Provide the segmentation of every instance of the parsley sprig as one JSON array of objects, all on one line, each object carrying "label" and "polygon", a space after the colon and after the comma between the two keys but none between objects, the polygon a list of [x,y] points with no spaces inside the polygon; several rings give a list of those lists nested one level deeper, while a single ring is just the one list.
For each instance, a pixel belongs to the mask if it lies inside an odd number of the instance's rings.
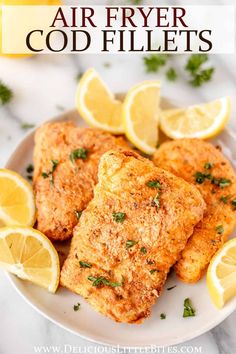
[{"label": "parsley sprig", "polygon": [[147,56],[146,56],[143,58],[145,66],[146,66],[146,71],[149,72],[158,72],[160,68],[166,64],[167,60],[167,55],[165,54],[151,54]]},{"label": "parsley sprig", "polygon": [[189,58],[185,67],[186,71],[190,74],[190,84],[195,87],[199,87],[206,82],[210,81],[212,77],[214,72],[214,68],[213,67],[205,68],[207,69],[202,69],[202,65],[208,61],[208,56],[205,54],[193,54]]}]

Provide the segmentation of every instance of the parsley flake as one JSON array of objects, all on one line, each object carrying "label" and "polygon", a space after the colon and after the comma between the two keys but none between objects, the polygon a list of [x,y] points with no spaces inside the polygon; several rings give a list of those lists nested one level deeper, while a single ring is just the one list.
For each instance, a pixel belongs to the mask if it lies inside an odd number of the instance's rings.
[{"label": "parsley flake", "polygon": [[161,183],[157,180],[151,180],[147,182],[146,185],[151,188],[156,188],[160,190],[161,190],[162,186],[161,188]]},{"label": "parsley flake", "polygon": [[69,157],[72,163],[73,163],[78,159],[86,160],[87,158],[88,150],[83,148],[79,148],[79,149],[74,150],[70,153]]},{"label": "parsley flake", "polygon": [[127,240],[126,243],[126,250],[127,250],[132,247],[138,243],[138,241],[131,240]]},{"label": "parsley flake", "polygon": [[184,306],[183,317],[188,317],[195,316],[195,312],[196,312],[194,308],[192,306],[191,302],[189,298],[186,298],[184,301]]},{"label": "parsley flake", "polygon": [[150,274],[154,274],[155,273],[160,271],[157,269],[151,269],[150,272]]},{"label": "parsley flake", "polygon": [[215,230],[216,230],[218,234],[223,234],[224,232],[224,230],[223,225],[220,225],[216,227]]},{"label": "parsley flake", "polygon": [[92,266],[92,264],[82,261],[79,261],[80,267],[83,268],[91,268]]},{"label": "parsley flake", "polygon": [[80,303],[78,303],[74,305],[74,308],[73,306],[74,311],[78,311],[80,308]]},{"label": "parsley flake", "polygon": [[227,196],[222,196],[220,197],[220,201],[221,201],[225,204],[227,204],[228,200],[232,197],[229,195]]},{"label": "parsley flake", "polygon": [[83,211],[79,211],[75,210],[75,214],[77,218],[77,220],[79,220],[81,216]]},{"label": "parsley flake", "polygon": [[51,170],[50,170],[47,172],[42,172],[42,177],[46,179],[46,178],[50,177],[50,180],[51,184],[54,184],[54,180],[53,175],[54,171],[55,171],[58,164],[59,163],[58,160],[51,160],[52,166]]},{"label": "parsley flake", "polygon": [[30,174],[31,173],[34,171],[34,166],[31,164],[29,164],[26,168],[26,172]]},{"label": "parsley flake", "polygon": [[89,276],[88,279],[89,280],[93,282],[92,285],[93,286],[98,287],[100,285],[105,285],[113,287],[118,287],[123,285],[122,283],[116,282],[112,282],[105,278],[106,277],[101,276],[97,277],[98,278],[91,276]]},{"label": "parsley flake", "polygon": [[213,168],[214,164],[209,162],[207,163],[205,163],[204,168],[208,170]]},{"label": "parsley flake", "polygon": [[172,286],[166,289],[169,291],[175,288],[177,285],[173,285],[175,286]]},{"label": "parsley flake", "polygon": [[35,124],[24,122],[22,122],[21,125],[21,129],[22,129],[26,130],[31,129],[35,127]]},{"label": "parsley flake", "polygon": [[144,254],[148,253],[147,252],[147,249],[145,247],[141,247],[140,252]]},{"label": "parsley flake", "polygon": [[166,314],[162,313],[161,312],[160,317],[161,320],[166,319]]},{"label": "parsley flake", "polygon": [[114,212],[112,213],[113,219],[113,220],[117,222],[118,223],[123,223],[126,217],[126,213],[118,212]]}]

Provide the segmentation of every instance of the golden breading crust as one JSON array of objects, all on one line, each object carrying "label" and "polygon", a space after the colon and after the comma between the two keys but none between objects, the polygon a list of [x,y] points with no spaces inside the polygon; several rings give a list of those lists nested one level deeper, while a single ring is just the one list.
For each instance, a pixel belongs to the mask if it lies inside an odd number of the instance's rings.
[{"label": "golden breading crust", "polygon": [[[83,213],[79,223],[75,229],[69,255],[63,266],[61,276],[61,284],[74,292],[83,296],[96,310],[118,322],[139,323],[149,316],[151,307],[159,296],[171,266],[176,262],[195,226],[203,216],[205,204],[198,190],[193,186],[165,171],[154,167],[153,163],[132,152],[119,152],[111,151],[104,154],[100,161],[98,177],[99,181],[94,191],[94,198]],[[86,267],[84,261],[90,268]]]},{"label": "golden breading crust", "polygon": [[[204,274],[207,267],[211,259],[233,230],[236,224],[236,217],[235,206],[231,203],[236,197],[236,174],[229,162],[216,147],[209,143],[198,139],[182,139],[165,143],[158,149],[154,156],[153,161],[157,167],[163,168],[182,178],[188,182],[194,184],[200,191],[207,205],[207,208],[204,217],[196,227],[183,252],[181,258],[175,266],[176,273],[180,279],[186,282],[197,282]],[[196,175],[197,171],[202,174]]]},{"label": "golden breading crust", "polygon": [[[120,137],[115,137],[108,133],[97,129],[87,128],[80,128],[71,122],[59,122],[46,124],[37,130],[35,138],[34,161],[35,170],[34,173],[33,184],[36,197],[37,215],[37,228],[44,233],[51,239],[56,240],[64,240],[72,236],[73,229],[79,220],[75,213],[85,209],[88,203],[93,198],[93,189],[97,182],[97,172],[99,160],[103,153],[111,149],[122,148],[127,149],[128,145],[124,139]],[[75,158],[71,160],[70,155],[75,150],[81,148],[86,149],[87,153],[87,158]],[[54,172],[50,174],[53,167],[53,160],[58,162]]]}]

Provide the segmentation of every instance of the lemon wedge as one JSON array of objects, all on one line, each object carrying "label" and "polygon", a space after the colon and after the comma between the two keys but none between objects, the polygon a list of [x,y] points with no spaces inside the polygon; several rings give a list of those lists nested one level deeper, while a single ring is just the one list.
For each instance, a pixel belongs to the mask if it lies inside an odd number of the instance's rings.
[{"label": "lemon wedge", "polygon": [[213,302],[218,308],[222,308],[227,301],[231,298],[236,295],[236,238],[234,238],[225,243],[219,251],[215,255],[212,259],[208,268],[207,275],[207,285],[209,292],[211,298]]},{"label": "lemon wedge", "polygon": [[11,171],[7,169],[0,169],[0,226],[9,226],[16,225],[33,226],[35,219],[35,204],[33,192],[31,185],[23,178],[15,172]]},{"label": "lemon wedge", "polygon": [[224,97],[217,100],[204,104],[195,105],[180,109],[170,109],[163,111],[161,115],[160,126],[163,132],[169,137],[173,139],[188,138],[199,138],[204,139],[214,137],[224,129],[230,117],[231,109],[230,97]]},{"label": "lemon wedge", "polygon": [[5,227],[0,229],[0,266],[7,271],[16,275],[22,279],[27,280],[47,289],[49,291],[54,293],[58,287],[60,270],[58,254],[54,247],[48,238],[40,232],[29,227]]},{"label": "lemon wedge", "polygon": [[94,68],[87,70],[80,80],[77,88],[76,97],[76,106],[78,111],[83,119],[91,126],[105,130],[114,134],[120,134],[124,132],[122,124],[122,103],[116,99],[109,89],[99,76]]},{"label": "lemon wedge", "polygon": [[139,149],[146,154],[154,154],[158,141],[158,128],[160,112],[160,81],[146,81],[135,86],[128,91],[123,104],[123,110],[122,114],[126,137]]}]

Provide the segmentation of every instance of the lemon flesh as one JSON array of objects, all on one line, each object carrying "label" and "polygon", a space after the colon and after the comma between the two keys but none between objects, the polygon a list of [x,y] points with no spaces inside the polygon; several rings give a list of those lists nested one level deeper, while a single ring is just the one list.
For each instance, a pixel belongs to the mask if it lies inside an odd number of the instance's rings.
[{"label": "lemon flesh", "polygon": [[114,134],[120,134],[124,132],[122,124],[122,104],[120,101],[116,100],[114,96],[106,85],[101,79],[97,73],[94,69],[88,69],[81,79],[78,85],[76,93],[76,106],[78,111],[83,119],[90,125],[94,127],[102,129],[110,132]]},{"label": "lemon flesh", "polygon": [[0,169],[0,226],[13,225],[18,225],[33,226],[35,219],[35,204],[33,192],[31,185],[24,179],[18,174],[12,171],[5,169]]},{"label": "lemon flesh", "polygon": [[139,84],[129,90],[125,98],[123,105],[122,118],[123,116],[123,124],[125,128],[125,133],[128,138],[138,149],[147,154],[154,154],[158,141],[158,128],[160,113],[160,81],[147,81]]},{"label": "lemon flesh", "polygon": [[207,285],[211,299],[217,308],[222,308],[227,301],[231,298],[236,295],[236,237],[224,244],[224,245],[216,254],[211,261],[207,273]]},{"label": "lemon flesh", "polygon": [[223,97],[223,98],[204,104],[196,105],[181,109],[171,109],[162,111],[160,122],[160,126],[163,132],[169,137],[173,139],[188,138],[199,138],[204,139],[214,137],[224,129],[230,117],[231,109],[231,103],[229,97]]},{"label": "lemon flesh", "polygon": [[20,278],[31,282],[45,288],[51,292],[55,292],[58,286],[60,269],[59,264],[59,260],[57,252],[48,238],[40,232],[28,227],[5,227],[0,229],[0,266],[9,272],[16,275]]}]

